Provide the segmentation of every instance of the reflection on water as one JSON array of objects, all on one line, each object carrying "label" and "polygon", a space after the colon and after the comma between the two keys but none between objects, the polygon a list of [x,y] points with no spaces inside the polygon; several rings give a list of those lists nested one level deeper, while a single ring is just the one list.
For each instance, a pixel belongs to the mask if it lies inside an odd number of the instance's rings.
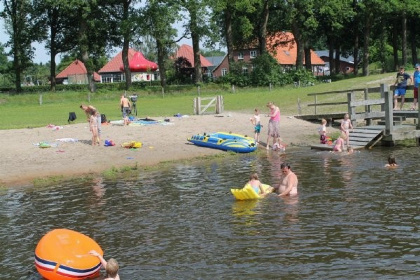
[{"label": "reflection on water", "polygon": [[[80,182],[68,182],[43,188],[10,189],[0,194],[0,263],[2,279],[40,279],[33,265],[34,250],[40,238],[53,228],[68,228],[79,231],[95,239],[105,251],[105,257],[115,257],[121,265],[120,275],[122,279],[320,279],[417,279],[420,273],[419,263],[420,257],[418,246],[420,217],[418,209],[420,194],[417,160],[420,154],[417,147],[393,150],[401,167],[391,170],[384,169],[389,150],[379,148],[349,155],[310,151],[305,148],[289,148],[285,154],[270,153],[246,154],[202,163],[176,164],[158,171],[140,171],[136,180],[108,181],[100,177]],[[263,183],[277,185],[280,172],[280,163],[288,161],[299,178],[299,196],[294,198],[280,198],[274,195],[255,201],[234,201],[229,189],[243,187],[251,172],[258,172]]]}]

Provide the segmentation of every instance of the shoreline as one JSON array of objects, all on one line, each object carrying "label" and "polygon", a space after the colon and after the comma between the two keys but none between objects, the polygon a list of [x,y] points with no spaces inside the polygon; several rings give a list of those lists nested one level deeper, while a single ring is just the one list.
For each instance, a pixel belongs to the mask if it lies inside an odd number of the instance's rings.
[{"label": "shoreline", "polygon": [[[151,119],[159,120],[170,119],[170,122],[161,122],[157,124],[120,126],[108,124],[102,126],[101,146],[90,146],[91,134],[87,123],[71,124],[60,127],[47,127],[18,129],[1,131],[4,144],[0,148],[1,157],[0,162],[0,187],[33,186],[35,180],[39,180],[57,177],[63,180],[84,176],[97,175],[113,168],[154,166],[166,162],[173,162],[215,155],[226,151],[214,149],[199,147],[188,142],[187,138],[195,134],[223,131],[253,136],[253,126],[250,121],[251,114],[232,112],[226,112],[219,115],[195,115],[179,117],[155,117]],[[307,146],[317,141],[317,130],[320,125],[297,119],[292,116],[281,116],[280,131],[282,141],[288,145]],[[268,117],[261,114],[261,122],[263,126],[260,137],[261,142],[266,142],[267,137]],[[142,147],[137,150],[122,148],[120,144],[131,141],[142,141]],[[105,140],[113,140],[117,146],[106,147],[102,145]],[[52,146],[48,148],[40,148],[37,144],[41,142],[48,142]]]}]

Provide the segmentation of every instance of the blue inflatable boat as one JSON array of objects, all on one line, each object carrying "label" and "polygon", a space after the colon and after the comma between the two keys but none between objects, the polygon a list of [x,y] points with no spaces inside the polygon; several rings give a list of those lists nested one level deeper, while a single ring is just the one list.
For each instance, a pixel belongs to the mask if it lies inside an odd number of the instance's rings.
[{"label": "blue inflatable boat", "polygon": [[223,132],[215,132],[217,133],[203,134],[197,134],[187,139],[190,142],[196,145],[206,147],[218,149],[240,153],[247,153],[252,152],[256,150],[257,146],[253,138],[233,133]]}]

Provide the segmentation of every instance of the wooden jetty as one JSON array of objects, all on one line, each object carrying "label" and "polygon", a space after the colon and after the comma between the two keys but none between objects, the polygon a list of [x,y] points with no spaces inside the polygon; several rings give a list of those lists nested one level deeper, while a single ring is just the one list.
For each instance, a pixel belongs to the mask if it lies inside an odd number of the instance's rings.
[{"label": "wooden jetty", "polygon": [[[348,112],[354,128],[350,133],[350,146],[354,149],[358,149],[371,148],[378,144],[385,146],[394,146],[396,141],[408,139],[416,139],[418,146],[420,143],[420,110],[393,110],[394,102],[393,88],[389,89],[387,85],[382,84],[377,88],[355,89],[348,91],[336,91],[320,93],[311,93],[307,95],[315,97],[315,102],[307,105],[314,108],[314,114],[300,115],[295,117],[307,120],[315,120],[319,121],[323,118],[328,120],[331,125],[336,120],[341,120],[345,113]],[[319,102],[319,96],[334,95],[347,95],[347,101],[327,102]],[[332,112],[322,113],[317,111],[324,106],[344,108],[341,112]],[[310,148],[324,150],[332,150],[333,146],[324,144],[314,144]],[[414,119],[414,124],[407,124],[406,119]],[[412,98],[406,98],[407,103],[412,102]],[[347,105],[347,112],[344,107],[344,104]],[[409,85],[408,90],[413,88]]]}]

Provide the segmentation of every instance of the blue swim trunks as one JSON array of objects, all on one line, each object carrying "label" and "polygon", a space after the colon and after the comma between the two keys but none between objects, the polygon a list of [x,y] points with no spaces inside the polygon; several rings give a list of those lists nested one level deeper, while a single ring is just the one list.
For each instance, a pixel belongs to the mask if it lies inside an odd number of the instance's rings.
[{"label": "blue swim trunks", "polygon": [[256,133],[260,133],[261,129],[261,124],[257,124],[256,126],[255,124],[254,131]]},{"label": "blue swim trunks", "polygon": [[397,96],[405,96],[406,92],[406,88],[398,88],[396,89],[395,90],[394,95]]}]

